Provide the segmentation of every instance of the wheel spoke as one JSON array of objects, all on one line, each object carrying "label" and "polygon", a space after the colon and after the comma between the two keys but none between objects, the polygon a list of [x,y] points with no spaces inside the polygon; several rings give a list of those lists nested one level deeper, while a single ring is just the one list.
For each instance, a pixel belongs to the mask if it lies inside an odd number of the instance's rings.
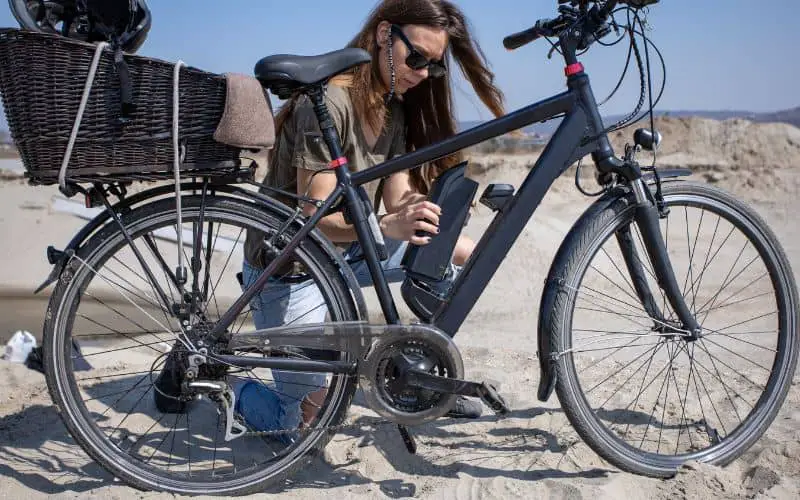
[{"label": "wheel spoke", "polygon": [[[578,422],[590,417],[602,425],[584,423],[581,430],[588,435],[603,434],[592,438],[595,444],[611,438],[631,444],[624,460],[622,451],[610,450],[611,457],[625,463],[635,460],[672,466],[669,457],[676,455],[698,456],[712,446],[740,447],[740,443],[729,439],[730,433],[755,426],[765,400],[760,394],[775,389],[773,367],[786,367],[772,360],[789,355],[776,347],[785,343],[784,336],[798,333],[784,330],[783,324],[769,325],[773,318],[783,318],[783,306],[794,302],[779,297],[783,290],[769,284],[785,271],[780,261],[770,260],[776,250],[766,231],[752,230],[754,218],[743,216],[739,204],[719,202],[715,197],[698,195],[707,187],[692,187],[684,201],[679,184],[664,190],[670,213],[660,227],[686,303],[703,327],[703,338],[693,342],[682,331],[655,276],[650,260],[643,259],[637,264],[662,293],[664,322],[649,317],[627,276],[604,247],[614,244],[615,231],[632,224],[634,211],[621,212],[577,237],[572,250],[580,252],[569,261],[582,263],[561,275],[570,292],[563,324],[572,334],[568,352],[572,358],[565,373],[570,380],[560,387],[570,407],[584,408],[570,416]],[[637,226],[635,239],[637,248],[645,246]],[[771,335],[766,343],[756,335]],[[684,261],[687,266],[685,276],[680,274]],[[649,342],[641,337],[657,337]]]},{"label": "wheel spoke", "polygon": [[[196,204],[184,204],[183,225],[177,225],[174,207],[165,199],[150,203],[166,209],[155,209],[145,203],[120,216],[132,242],[123,237],[119,228],[96,233],[74,257],[78,273],[58,284],[61,303],[48,336],[82,341],[82,356],[92,363],[78,376],[67,370],[70,383],[64,383],[57,396],[74,425],[88,430],[92,438],[79,444],[110,460],[106,467],[164,484],[174,481],[191,490],[201,481],[216,489],[222,481],[238,481],[243,487],[256,481],[264,483],[285,469],[308,449],[331,438],[326,432],[292,434],[290,444],[253,433],[225,442],[227,418],[216,383],[229,382],[233,391],[252,381],[264,387],[284,406],[294,401],[318,410],[313,426],[326,427],[340,423],[357,381],[347,375],[330,373],[319,381],[297,377],[280,379],[264,368],[245,370],[219,361],[219,354],[228,354],[224,344],[206,344],[205,360],[199,362],[197,380],[204,382],[187,389],[189,358],[195,352],[192,346],[213,327],[213,309],[218,315],[229,299],[243,291],[230,278],[243,257],[244,235],[251,230],[272,235],[285,221],[242,201],[219,200],[208,194],[208,206],[201,217]],[[290,256],[303,266],[309,281],[277,289],[269,298],[281,301],[280,295],[319,293],[319,300],[305,300],[302,310],[281,322],[303,324],[324,316],[334,321],[353,321],[358,317],[346,288],[324,246],[307,239]],[[239,313],[228,328],[230,334],[253,331],[261,313],[247,306]],[[192,296],[178,296],[173,261],[182,254],[189,269],[187,282],[182,285]],[[179,311],[189,317],[186,332],[172,328],[179,316],[172,315],[173,306],[187,304],[197,296],[202,303],[197,310]],[[237,406],[233,416],[250,431],[263,430],[261,418]],[[300,355],[280,345],[269,346],[271,353],[243,353],[247,355],[319,359],[313,354]],[[191,234],[191,242],[178,249],[175,236],[185,226],[184,234]],[[160,304],[151,288],[162,286],[169,307]],[[152,283],[137,266],[147,264],[160,283]],[[307,393],[328,389],[323,401],[308,400]],[[69,363],[69,348],[57,353],[58,363]],[[174,400],[181,408],[164,409],[164,398]],[[141,247],[141,258],[132,259],[131,247]],[[271,426],[269,414],[262,422]]]}]

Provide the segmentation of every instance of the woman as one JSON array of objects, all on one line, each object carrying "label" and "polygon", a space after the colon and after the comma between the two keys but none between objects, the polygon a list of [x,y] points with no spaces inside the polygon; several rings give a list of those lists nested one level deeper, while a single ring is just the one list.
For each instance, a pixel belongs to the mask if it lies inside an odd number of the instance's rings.
[{"label": "woman", "polygon": [[[497,116],[504,114],[502,93],[493,85],[493,74],[487,69],[482,52],[470,33],[463,12],[447,0],[384,0],[376,7],[349,46],[363,48],[372,54],[372,63],[358,67],[331,80],[325,98],[341,139],[343,151],[353,171],[368,168],[389,158],[453,135],[456,131],[448,60],[454,59],[485,105]],[[462,160],[457,154],[364,186],[378,213],[381,203],[387,212],[378,219],[390,256],[382,264],[389,281],[403,280],[400,262],[408,244],[425,245],[431,238],[415,236],[420,229],[436,236],[440,208],[425,198],[433,180],[438,174]],[[327,167],[331,159],[309,99],[300,95],[287,103],[276,116],[276,144],[271,152],[265,185],[293,190],[316,199],[325,199],[336,185],[336,177]],[[317,287],[274,278],[251,303],[257,329],[299,322],[324,322],[326,312]],[[246,411],[251,403],[243,399],[240,407],[267,427],[295,428],[311,421],[325,393],[325,376],[273,370],[280,407],[278,415],[265,416],[263,411]],[[372,282],[361,255],[353,225],[347,224],[340,212],[322,218],[318,228],[345,253],[362,287]],[[243,268],[243,286],[250,286],[263,268],[262,235],[252,232],[247,238]],[[451,282],[474,248],[474,242],[462,236],[453,255]],[[481,414],[480,402],[461,399],[451,415],[475,418]],[[309,205],[303,206],[304,215],[312,215],[316,207]]]}]

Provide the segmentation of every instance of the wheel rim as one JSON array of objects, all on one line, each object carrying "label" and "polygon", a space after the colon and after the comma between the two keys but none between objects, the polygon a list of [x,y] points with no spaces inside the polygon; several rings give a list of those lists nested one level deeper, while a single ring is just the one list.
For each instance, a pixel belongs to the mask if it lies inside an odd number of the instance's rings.
[{"label": "wheel rim", "polygon": [[[272,455],[265,464],[259,464],[246,470],[235,470],[229,479],[222,479],[222,456],[217,456],[215,443],[214,463],[211,472],[212,477],[203,480],[196,462],[190,459],[189,475],[184,467],[184,478],[178,479],[172,474],[160,471],[150,463],[137,462],[135,457],[121,455],[122,450],[106,438],[109,425],[103,429],[93,420],[87,405],[77,397],[82,392],[78,386],[72,364],[69,359],[71,334],[74,320],[80,311],[75,311],[83,303],[74,300],[77,295],[83,295],[86,286],[97,280],[99,276],[90,277],[100,266],[95,266],[108,249],[113,249],[112,255],[116,256],[117,247],[126,245],[118,239],[99,246],[91,255],[84,256],[82,260],[90,265],[82,265],[71,279],[82,286],[70,285],[54,312],[53,321],[56,332],[52,337],[52,342],[62,353],[53,363],[58,393],[67,401],[65,411],[78,429],[70,429],[78,432],[93,444],[94,452],[107,464],[130,471],[136,469],[137,479],[146,481],[155,489],[170,489],[189,492],[205,491],[210,487],[223,491],[246,487],[282,473],[324,436],[324,431],[314,431],[294,446],[276,453],[274,447],[270,451]],[[320,411],[319,425],[326,425],[335,415],[338,405],[346,395],[347,383],[342,375],[334,378],[328,393],[327,406]],[[133,238],[138,238],[151,223],[174,228],[174,212],[152,217],[132,228]],[[189,444],[197,431],[192,430],[191,410],[184,416],[168,416],[167,420],[173,420],[172,442],[179,440],[177,429],[184,424]],[[220,222],[220,213],[224,221],[253,222],[248,217],[235,211],[223,210],[207,211],[204,217],[207,222]],[[184,221],[197,219],[197,203],[184,199]],[[140,389],[144,390],[143,399],[152,399],[152,390],[145,387],[152,385],[152,377],[140,384]],[[169,434],[165,434],[162,444],[150,446],[157,452],[169,444]],[[311,263],[307,254],[298,254],[314,271],[323,272]],[[261,440],[257,437],[243,437],[228,443],[232,446],[242,440]],[[127,416],[122,416],[116,422],[131,424]],[[202,401],[206,404],[205,413],[212,409],[208,401]],[[332,316],[341,316],[342,311],[331,311]],[[170,466],[174,467],[172,463],[172,450],[170,450]],[[130,398],[135,401],[140,398],[137,394]],[[266,226],[260,225],[259,230],[267,230]],[[328,300],[332,297],[328,289]],[[219,432],[219,421],[215,429]],[[141,435],[135,445],[143,439]],[[92,377],[79,377],[83,380]],[[235,451],[232,460],[236,461]],[[112,351],[100,351],[107,354]],[[106,278],[114,273],[107,273]],[[75,270],[70,267],[69,273]],[[269,459],[275,461],[271,465]],[[190,222],[184,223],[190,227]],[[99,358],[95,356],[92,361]]]},{"label": "wheel rim", "polygon": [[[711,273],[708,260],[702,262],[698,275],[687,265],[684,274],[676,267],[676,276],[691,309],[707,313],[699,318],[707,337],[691,345],[682,339],[653,339],[651,335],[633,338],[633,343],[648,341],[653,345],[642,345],[646,359],[629,356],[595,380],[579,374],[604,365],[610,366],[608,352],[625,350],[630,338],[620,341],[620,336],[604,352],[591,345],[596,358],[588,363],[583,358],[588,351],[586,343],[572,342],[576,330],[595,330],[591,334],[598,336],[604,328],[577,323],[571,314],[565,320],[564,331],[572,332],[568,344],[559,346],[560,351],[575,350],[561,358],[564,368],[571,374],[566,382],[579,397],[578,406],[582,421],[591,426],[602,442],[597,446],[612,448],[632,462],[647,463],[649,467],[671,470],[687,460],[726,462],[759,436],[774,415],[788,388],[796,349],[796,327],[789,298],[795,296],[788,288],[774,251],[756,238],[749,243],[751,254],[761,258],[762,269],[753,273],[751,259],[742,260],[741,253],[736,253],[721,285],[729,292],[703,297],[699,287]],[[683,233],[685,252],[692,261],[703,237],[700,230],[711,222],[711,216],[730,217],[735,213],[720,200],[692,194],[669,194],[665,197],[673,212],[666,220],[671,220],[684,206],[706,209],[695,217],[700,223],[687,239]],[[764,297],[763,286],[755,281],[760,277],[775,294],[772,347],[765,347],[763,335],[757,348],[752,338],[758,331],[749,320],[742,320],[727,310],[745,306],[748,297]],[[613,260],[602,247],[614,239],[612,229],[631,219],[633,207],[618,214],[591,245],[579,267],[583,271],[578,282],[570,285],[568,310],[574,312],[586,279],[598,254]],[[616,300],[628,308],[631,304],[640,305],[628,283],[611,294],[590,287],[595,312],[591,310],[593,325],[600,323],[597,304],[606,305]],[[632,393],[632,406],[619,405],[620,411],[597,411],[612,401],[620,400],[621,386],[605,390],[602,397],[595,397],[592,392],[612,377],[627,383],[637,382],[638,389]],[[727,372],[737,372],[745,385],[757,385],[763,388],[757,398],[745,397],[745,390],[731,390],[736,378],[727,378]],[[719,237],[710,236],[701,256],[725,253]],[[679,252],[672,234],[676,231],[661,222],[672,260]],[[659,307],[669,309],[655,284],[652,269],[645,271]],[[751,238],[760,234],[752,221],[745,219],[741,229]],[[666,430],[674,438],[669,455],[661,444]],[[639,439],[632,443],[628,435],[634,427],[644,428]],[[597,270],[597,276],[624,269],[624,264]],[[716,328],[709,326],[710,321],[731,314],[728,321]],[[645,411],[646,423],[632,418],[631,409]],[[743,346],[762,353],[759,359],[744,354]],[[763,353],[774,350],[772,363],[763,363]],[[750,374],[753,369],[767,375],[756,382]],[[707,379],[715,379],[721,390],[710,390]],[[727,401],[729,414],[720,410],[719,399]],[[675,367],[682,358],[688,361],[688,370]],[[643,394],[654,393],[647,406],[642,405]],[[691,208],[679,216],[689,222],[692,218]],[[644,444],[655,439],[654,430],[658,432],[656,446],[647,448]],[[653,371],[666,368],[663,377],[653,376]],[[643,257],[642,239],[638,237],[636,246]],[[739,367],[754,363],[760,367],[747,370]],[[666,360],[662,363],[654,362],[659,352]],[[673,401],[680,403],[671,407],[667,397],[671,392]],[[614,426],[627,419],[624,429]],[[696,413],[698,418],[689,419],[688,413]],[[663,424],[654,429],[654,419]],[[708,446],[703,446],[703,432]],[[728,356],[720,359],[719,351]],[[730,425],[733,418],[739,425]]]}]

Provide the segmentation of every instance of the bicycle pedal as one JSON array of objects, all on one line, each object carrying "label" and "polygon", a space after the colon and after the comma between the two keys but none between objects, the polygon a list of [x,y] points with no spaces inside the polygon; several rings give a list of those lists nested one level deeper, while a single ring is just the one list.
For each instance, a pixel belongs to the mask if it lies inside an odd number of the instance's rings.
[{"label": "bicycle pedal", "polygon": [[504,415],[509,413],[510,409],[502,396],[498,393],[493,385],[482,382],[478,392],[483,402],[498,415]]}]

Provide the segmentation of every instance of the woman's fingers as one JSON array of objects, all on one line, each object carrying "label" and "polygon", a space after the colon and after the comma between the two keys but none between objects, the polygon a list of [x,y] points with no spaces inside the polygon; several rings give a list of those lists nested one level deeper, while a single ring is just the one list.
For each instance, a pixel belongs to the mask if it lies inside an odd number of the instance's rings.
[{"label": "woman's fingers", "polygon": [[426,219],[433,224],[438,226],[439,222],[439,215],[430,208],[426,207],[419,207],[414,214],[414,219]]},{"label": "woman's fingers", "polygon": [[438,234],[439,230],[437,226],[426,221],[422,220],[417,220],[413,225],[414,230],[419,230],[427,232],[431,234]]},{"label": "woman's fingers", "polygon": [[431,239],[429,236],[419,237],[421,236],[412,236],[410,240],[410,244],[411,243],[418,246],[422,246],[427,244],[430,243]]},{"label": "woman's fingers", "polygon": [[427,209],[431,210],[437,214],[437,216],[441,215],[441,207],[440,207],[434,203],[426,200],[426,201],[421,202],[420,205]]}]

